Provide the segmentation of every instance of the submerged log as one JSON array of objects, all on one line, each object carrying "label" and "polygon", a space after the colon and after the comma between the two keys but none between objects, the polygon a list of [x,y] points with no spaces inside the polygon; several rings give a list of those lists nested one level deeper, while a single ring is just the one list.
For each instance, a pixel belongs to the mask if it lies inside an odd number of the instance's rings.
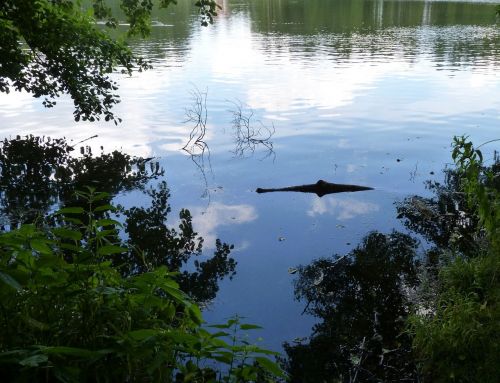
[{"label": "submerged log", "polygon": [[330,183],[324,180],[320,180],[313,184],[308,184],[288,187],[278,188],[257,188],[256,191],[257,193],[280,192],[293,192],[314,193],[321,197],[328,194],[346,192],[353,192],[369,190],[374,190],[370,187],[361,186],[357,185],[341,184]]}]

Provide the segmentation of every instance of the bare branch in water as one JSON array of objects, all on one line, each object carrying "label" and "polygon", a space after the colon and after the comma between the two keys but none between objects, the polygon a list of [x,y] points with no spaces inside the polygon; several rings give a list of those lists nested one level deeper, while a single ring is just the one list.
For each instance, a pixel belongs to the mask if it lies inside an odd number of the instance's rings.
[{"label": "bare branch in water", "polygon": [[208,114],[206,105],[207,95],[208,91],[202,92],[195,87],[191,92],[193,100],[193,105],[185,110],[186,119],[182,122],[187,123],[193,123],[194,125],[189,136],[188,142],[181,148],[190,154],[194,154],[205,151],[209,148],[204,140],[206,133],[206,129]]},{"label": "bare branch in water", "polygon": [[273,144],[270,140],[275,132],[274,124],[270,127],[264,125],[261,121],[257,120],[253,121],[254,113],[252,109],[250,109],[244,114],[242,102],[238,101],[231,103],[235,106],[230,111],[233,117],[232,124],[234,130],[236,146],[232,153],[237,157],[245,157],[248,152],[251,156],[259,146],[265,148],[266,154],[263,159],[272,155],[275,159],[275,153],[273,149]]},{"label": "bare branch in water", "polygon": [[186,108],[185,112],[186,118],[182,123],[192,123],[193,125],[188,141],[182,149],[189,154],[191,159],[200,171],[205,184],[205,191],[203,197],[207,196],[210,200],[210,196],[208,190],[208,183],[206,175],[206,168],[205,164],[206,162],[211,173],[210,150],[204,139],[206,134],[208,114],[207,107],[207,95],[208,91],[202,92],[197,88],[195,87],[191,92],[193,103],[190,108]]}]

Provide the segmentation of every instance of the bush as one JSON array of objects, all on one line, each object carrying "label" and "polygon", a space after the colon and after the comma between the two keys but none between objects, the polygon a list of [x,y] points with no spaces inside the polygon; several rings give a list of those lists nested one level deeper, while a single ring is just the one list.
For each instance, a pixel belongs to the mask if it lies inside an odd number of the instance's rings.
[{"label": "bush", "polygon": [[[215,382],[235,382],[256,381],[258,376],[267,376],[271,382],[284,374],[268,357],[274,353],[237,340],[236,332],[255,328],[236,319],[217,327],[235,330],[232,335],[223,331],[212,333],[202,327],[203,320],[199,307],[180,289],[171,272],[164,265],[125,277],[112,262],[114,256],[130,250],[114,242],[119,222],[109,218],[102,218],[102,213],[115,209],[106,202],[108,195],[91,190],[77,193],[87,200],[88,211],[78,206],[60,209],[48,222],[59,221],[57,226],[44,223],[24,225],[17,229],[0,235],[0,369],[3,381],[33,382],[56,381],[68,382],[103,381],[147,382],[152,381]],[[215,362],[228,364],[229,368],[219,369]]]},{"label": "bush", "polygon": [[486,239],[486,246],[479,247],[475,252],[455,253],[451,260],[440,269],[438,279],[438,294],[432,303],[430,312],[413,315],[409,321],[410,331],[413,335],[413,344],[420,359],[423,373],[431,382],[500,382],[500,370],[497,365],[500,358],[500,241],[500,194],[498,188],[497,163],[489,168],[484,168],[482,154],[462,137],[455,139],[453,155],[461,178],[461,186],[467,197],[470,209],[477,215],[478,231],[483,232]]}]

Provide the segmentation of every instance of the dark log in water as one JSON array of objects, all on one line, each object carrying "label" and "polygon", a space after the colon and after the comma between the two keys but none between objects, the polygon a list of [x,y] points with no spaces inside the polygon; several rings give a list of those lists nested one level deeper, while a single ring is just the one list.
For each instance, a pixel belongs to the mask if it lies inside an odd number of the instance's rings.
[{"label": "dark log in water", "polygon": [[324,180],[320,180],[314,184],[308,184],[288,187],[280,188],[270,188],[266,189],[262,188],[257,188],[256,191],[257,193],[280,192],[293,192],[314,193],[321,197],[327,194],[346,192],[353,192],[369,190],[373,190],[373,188],[369,187],[355,185],[330,183]]}]

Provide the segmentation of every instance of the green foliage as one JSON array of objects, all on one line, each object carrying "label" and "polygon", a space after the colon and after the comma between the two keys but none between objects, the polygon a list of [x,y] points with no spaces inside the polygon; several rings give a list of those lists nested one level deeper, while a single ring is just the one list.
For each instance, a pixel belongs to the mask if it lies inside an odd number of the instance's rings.
[{"label": "green foliage", "polygon": [[462,189],[466,193],[470,207],[475,211],[479,219],[481,227],[487,233],[492,246],[498,249],[500,248],[500,176],[498,172],[500,169],[500,165],[495,164],[490,168],[483,167],[483,156],[480,150],[474,148],[471,142],[467,142],[467,137],[455,137],[452,157],[461,173],[462,185]]},{"label": "green foliage", "polygon": [[[201,327],[203,321],[199,307],[180,289],[171,272],[164,266],[156,267],[146,272],[125,276],[113,264],[114,255],[126,250],[108,234],[121,225],[116,220],[100,218],[98,213],[114,210],[106,201],[108,195],[89,189],[77,195],[87,201],[87,210],[80,207],[67,207],[54,214],[65,224],[57,226],[28,224],[0,235],[0,368],[4,381],[32,382],[55,381],[70,382],[99,381],[254,382],[257,375],[265,373],[275,377],[282,376],[281,370],[268,357],[273,353],[239,340],[233,334],[231,343],[225,342],[226,332],[211,333]],[[241,331],[255,328],[241,323],[236,317],[220,327]],[[216,370],[214,362],[230,362],[230,370]]]},{"label": "green foliage", "polygon": [[211,333],[205,330],[200,330],[199,335],[204,341],[198,341],[191,346],[190,353],[191,357],[189,361],[180,371],[178,378],[186,379],[186,377],[199,375],[200,371],[193,373],[192,366],[199,366],[201,360],[211,358],[218,362],[221,370],[227,371],[225,376],[219,374],[220,381],[229,383],[244,382],[251,382],[272,383],[286,376],[277,363],[273,362],[270,358],[279,354],[250,343],[247,331],[261,328],[252,324],[243,323],[241,317],[235,316],[223,324],[207,326],[217,332]]},{"label": "green foliage", "polygon": [[410,327],[414,337],[414,346],[422,361],[422,370],[430,381],[441,382],[451,381],[462,382],[499,382],[498,362],[500,355],[500,285],[498,275],[500,271],[500,256],[498,252],[470,259],[457,259],[451,264],[443,268],[439,276],[440,290],[432,312],[427,315],[422,314],[413,316],[410,321]]},{"label": "green foliage", "polygon": [[440,268],[438,278],[438,290],[437,295],[430,304],[430,310],[419,312],[410,318],[409,325],[414,338],[413,342],[417,354],[420,358],[422,371],[429,381],[438,382],[500,382],[500,372],[498,368],[500,357],[500,284],[499,276],[500,268],[499,228],[500,206],[498,179],[498,160],[489,168],[484,167],[482,153],[463,137],[454,139],[453,158],[456,162],[462,189],[465,193],[470,209],[477,215],[478,231],[483,231],[488,241],[486,246],[482,246],[472,252],[455,252],[451,261]]},{"label": "green foliage", "polygon": [[[93,8],[88,12],[82,11],[81,1],[59,0],[5,0],[0,2],[0,92],[8,93],[12,89],[19,91],[26,91],[36,97],[45,97],[43,104],[47,107],[52,107],[57,103],[53,100],[63,94],[69,94],[73,100],[75,120],[97,121],[103,116],[106,121],[112,120],[116,123],[122,120],[115,117],[111,110],[119,101],[116,82],[111,79],[110,74],[118,68],[123,73],[131,74],[135,69],[140,71],[150,68],[149,63],[133,54],[124,42],[111,37],[108,29],[117,27],[118,22],[104,0],[93,0]],[[128,35],[145,35],[149,34],[150,16],[154,6],[165,8],[176,0],[121,0],[121,7],[130,25]],[[201,24],[206,25],[213,22],[217,7],[215,0],[200,0],[195,3],[200,8]],[[97,28],[96,19],[107,18],[107,28]]]}]

